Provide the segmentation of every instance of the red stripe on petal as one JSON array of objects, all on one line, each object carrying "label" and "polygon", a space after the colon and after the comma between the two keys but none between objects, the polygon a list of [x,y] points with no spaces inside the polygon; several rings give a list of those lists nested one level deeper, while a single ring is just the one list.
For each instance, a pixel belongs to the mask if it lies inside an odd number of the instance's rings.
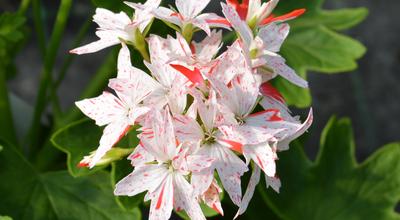
[{"label": "red stripe on petal", "polygon": [[273,112],[273,115],[268,118],[267,121],[281,121],[283,120],[279,115],[280,112],[279,109],[267,109],[265,110],[260,112],[254,113],[249,115],[248,117],[255,117],[269,112]]},{"label": "red stripe on petal", "polygon": [[264,82],[260,87],[260,93],[264,96],[272,97],[273,98],[284,104],[285,102],[284,98],[283,97],[279,91],[268,82]]},{"label": "red stripe on petal", "polygon": [[229,140],[228,140],[222,139],[224,140],[220,140],[228,144],[229,146],[230,144],[230,149],[231,149],[237,152],[242,154],[243,153],[242,146],[243,148],[243,144],[240,143],[235,141]]},{"label": "red stripe on petal", "polygon": [[138,158],[142,156],[140,153],[135,153],[137,154],[132,155],[130,159],[133,160]]},{"label": "red stripe on petal", "polygon": [[87,162],[79,162],[81,163],[77,164],[77,167],[81,168],[85,167],[89,167],[89,163]]},{"label": "red stripe on petal", "polygon": [[171,13],[170,16],[173,17],[177,17],[181,20],[184,20],[183,16],[179,13],[175,12],[176,13]]},{"label": "red stripe on petal", "polygon": [[220,18],[222,19],[206,19],[206,22],[210,24],[220,24],[224,25],[231,26],[231,23],[226,19]]},{"label": "red stripe on petal", "polygon": [[187,77],[193,84],[202,85],[204,81],[204,80],[199,69],[195,68],[193,69],[195,70],[191,70],[181,65],[175,64],[170,64],[171,68],[172,67]]},{"label": "red stripe on petal", "polygon": [[165,185],[165,181],[164,183],[161,190],[160,194],[157,201],[156,208],[156,209],[160,209],[162,202],[164,194]]},{"label": "red stripe on petal", "polygon": [[248,14],[248,10],[249,0],[243,0],[241,4],[240,4],[238,0],[226,0],[227,4],[233,7],[237,12],[242,20],[246,20],[247,14]]},{"label": "red stripe on petal", "polygon": [[298,9],[288,13],[281,16],[276,17],[273,15],[271,15],[265,19],[261,22],[261,25],[266,25],[273,22],[278,21],[285,21],[293,19],[299,16],[300,16],[305,13],[306,9]]}]

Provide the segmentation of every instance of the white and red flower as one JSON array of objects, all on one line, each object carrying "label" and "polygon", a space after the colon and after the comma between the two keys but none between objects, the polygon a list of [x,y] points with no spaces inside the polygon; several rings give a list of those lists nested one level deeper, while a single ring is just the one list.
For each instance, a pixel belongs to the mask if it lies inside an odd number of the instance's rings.
[{"label": "white and red flower", "polygon": [[[227,0],[228,5],[222,3],[222,11],[226,19],[211,13],[200,14],[211,0],[175,0],[177,11],[159,6],[161,0],[148,0],[145,4],[125,3],[136,10],[132,19],[122,12],[117,14],[104,9],[97,9],[94,21],[100,25],[97,34],[100,40],[71,51],[78,54],[94,52],[112,45],[121,44],[118,59],[118,76],[109,82],[108,87],[113,91],[104,93],[97,97],[80,101],[76,104],[84,114],[96,121],[97,125],[105,127],[97,150],[83,159],[81,165],[91,167],[106,164],[105,155],[117,142],[133,128],[137,128],[139,143],[128,151],[133,171],[116,184],[115,195],[133,196],[146,191],[145,201],[151,200],[149,219],[169,219],[173,209],[186,212],[191,219],[206,219],[199,204],[204,203],[222,215],[224,214],[219,195],[224,191],[239,208],[236,217],[246,211],[263,171],[267,186],[278,192],[282,184],[276,173],[276,162],[279,151],[288,150],[290,142],[302,135],[312,123],[312,109],[305,121],[301,122],[298,117],[293,117],[283,97],[269,81],[278,75],[301,87],[307,87],[307,82],[295,73],[278,53],[289,32],[289,25],[283,22],[302,14],[303,10],[276,17],[271,13],[279,0],[263,3],[259,0],[244,0],[241,4],[236,0]],[[165,21],[177,31],[176,37],[169,36],[165,38],[150,34],[141,47],[149,50],[149,58],[144,61],[145,71],[131,65],[131,55],[127,44],[135,43],[135,34],[147,32],[154,17]],[[210,29],[213,27],[232,28],[238,33],[239,38],[230,45],[223,46],[223,31]],[[209,35],[197,43],[187,36],[187,31],[195,32],[201,29]],[[241,178],[249,169],[250,165],[253,171],[243,196]]]},{"label": "white and red flower", "polygon": [[135,43],[136,30],[139,30],[142,34],[154,17],[152,13],[150,13],[153,9],[158,7],[161,1],[162,0],[149,0],[144,4],[137,4],[126,2],[129,6],[136,5],[142,5],[141,9],[136,10],[133,18],[130,18],[126,13],[122,12],[117,14],[110,11],[106,9],[100,8],[96,8],[96,13],[93,17],[93,21],[99,25],[96,34],[100,39],[87,45],[76,48],[70,51],[70,53],[78,54],[82,54],[93,53],[108,47],[122,43]]}]

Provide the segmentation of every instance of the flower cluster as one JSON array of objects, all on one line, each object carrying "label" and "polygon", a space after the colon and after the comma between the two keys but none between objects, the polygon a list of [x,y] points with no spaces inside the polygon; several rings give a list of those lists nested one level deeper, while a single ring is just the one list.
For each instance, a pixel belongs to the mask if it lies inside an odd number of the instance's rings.
[{"label": "flower cluster", "polygon": [[[312,110],[303,124],[298,117],[292,117],[283,97],[269,82],[278,75],[301,87],[307,87],[307,82],[285,64],[285,59],[278,54],[281,45],[289,33],[289,26],[285,21],[301,15],[305,10],[296,10],[285,15],[276,17],[271,13],[279,0],[272,0],[264,4],[259,0],[244,0],[241,4],[236,0],[227,0],[227,4],[221,2],[223,17],[210,13],[201,13],[211,0],[175,0],[177,10],[160,6],[161,0],[148,0],[145,4],[125,3],[136,10],[132,19],[123,12],[116,14],[105,9],[97,9],[93,19],[99,26],[97,33],[99,40],[71,51],[76,54],[91,53],[113,45],[121,44],[118,60],[118,76],[108,81],[110,90],[97,97],[76,102],[81,111],[101,126],[105,126],[97,151],[83,160],[81,164],[91,168],[97,165],[112,147],[133,128],[138,128],[140,144],[131,148],[135,150],[128,156],[134,171],[116,184],[115,195],[133,196],[146,191],[145,201],[151,200],[149,219],[169,219],[172,210],[184,210],[191,219],[205,219],[199,204],[204,203],[224,215],[219,196],[223,189],[239,208],[237,216],[245,211],[263,171],[268,185],[278,192],[281,184],[276,172],[277,152],[287,150],[290,142],[304,133],[312,123]],[[155,17],[176,30],[176,36],[164,38],[156,35],[146,36]],[[141,52],[147,70],[141,70],[132,66],[129,45]],[[241,178],[251,163],[253,171],[244,196],[241,190]],[[222,28],[230,34],[236,32],[238,37],[231,45],[224,47],[222,40],[223,32],[215,28]],[[193,33],[203,30],[208,35],[199,43],[192,40]]]}]

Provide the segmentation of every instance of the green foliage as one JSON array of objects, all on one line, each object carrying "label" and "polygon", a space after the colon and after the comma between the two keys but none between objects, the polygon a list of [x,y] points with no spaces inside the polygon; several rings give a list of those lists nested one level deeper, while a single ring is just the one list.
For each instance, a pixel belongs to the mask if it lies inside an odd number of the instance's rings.
[{"label": "green foliage", "polygon": [[94,173],[103,168],[104,167],[96,167],[92,169],[77,166],[84,156],[89,155],[93,151],[97,149],[101,135],[102,135],[102,130],[99,126],[95,125],[94,121],[87,119],[76,121],[59,130],[54,134],[52,138],[52,142],[56,147],[62,151],[67,154],[67,164],[68,170],[71,175],[75,177],[88,175]]},{"label": "green foliage", "polygon": [[107,172],[102,172],[83,178],[73,178],[65,171],[50,172],[40,173],[13,147],[1,141],[4,149],[0,156],[0,189],[2,193],[2,199],[0,202],[0,213],[4,213],[16,219],[41,219],[39,220],[51,219],[140,219],[140,211],[137,209],[130,211],[124,211],[115,203],[110,182],[110,176]]},{"label": "green foliage", "polygon": [[[306,71],[314,71],[324,73],[333,73],[344,72],[354,70],[357,66],[356,60],[360,58],[366,51],[365,47],[357,41],[337,32],[350,28],[360,23],[367,16],[368,12],[366,8],[345,9],[329,11],[320,8],[324,0],[308,0],[302,1],[290,0],[282,1],[278,4],[277,13],[284,13],[295,9],[302,8],[307,9],[306,13],[300,17],[290,22],[291,26],[291,31],[288,38],[282,47],[281,53],[287,60],[288,65],[295,69],[298,74],[306,79]],[[306,107],[311,105],[311,96],[308,89],[300,88],[279,77],[274,83],[282,93],[289,104],[299,107]]]},{"label": "green foliage", "polygon": [[26,20],[24,16],[14,13],[10,13],[6,12],[1,14],[0,15],[0,72],[4,73],[9,77],[15,74],[16,68],[13,62],[14,58],[16,55],[21,44],[24,40],[26,36],[24,32],[24,27]]},{"label": "green foliage", "polygon": [[[53,135],[52,140],[53,144],[59,149],[67,154],[67,166],[70,174],[76,177],[90,175],[104,168],[106,166],[97,166],[91,169],[84,167],[79,167],[77,166],[84,156],[88,155],[93,151],[97,149],[102,132],[102,129],[91,120],[85,119],[74,122],[59,130]],[[112,187],[120,180],[134,170],[130,164],[125,155],[122,160],[116,161],[112,163],[111,178]],[[119,196],[115,198],[120,207],[126,210],[134,210],[143,200],[143,195],[132,197]],[[117,146],[136,146],[138,143],[138,139],[136,138],[135,131],[131,130],[129,134],[118,143]],[[124,150],[124,148],[112,148],[115,150]],[[133,140],[130,144],[128,138]]]},{"label": "green foliage", "polygon": [[315,162],[310,161],[305,155],[301,145],[295,144],[289,151],[281,153],[278,165],[278,172],[281,177],[282,185],[280,194],[264,190],[264,185],[259,185],[259,191],[270,208],[282,219],[305,219],[310,220],[316,219],[344,220],[369,219],[373,220],[378,219],[386,220],[393,219],[400,219],[400,215],[393,211],[400,197],[400,143],[395,143],[384,146],[361,164],[357,164],[354,154],[355,149],[353,136],[350,121],[346,119],[339,120],[332,118],[324,130],[321,139],[321,147]]}]

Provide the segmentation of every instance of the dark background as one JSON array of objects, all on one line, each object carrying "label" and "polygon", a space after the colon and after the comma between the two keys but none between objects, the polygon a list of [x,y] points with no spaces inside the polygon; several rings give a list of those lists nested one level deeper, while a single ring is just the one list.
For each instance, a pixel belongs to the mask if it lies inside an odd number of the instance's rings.
[{"label": "dark background", "polygon": [[[310,137],[307,149],[311,157],[315,156],[321,131],[331,115],[344,116],[350,117],[353,122],[357,147],[357,157],[361,161],[379,147],[387,143],[400,140],[400,85],[400,41],[400,30],[399,17],[400,1],[396,0],[375,1],[359,0],[326,0],[325,8],[330,9],[352,7],[367,7],[371,13],[364,22],[346,33],[364,44],[368,50],[364,57],[359,60],[359,68],[354,72],[330,75],[326,74],[308,73],[308,79],[313,97],[314,123],[310,131]],[[16,62],[20,73],[9,82],[9,86],[14,93],[30,104],[34,103],[37,90],[42,63],[33,30],[31,19],[28,24],[31,28],[31,36],[25,47],[17,57]],[[80,93],[109,51],[108,49],[97,53],[76,57],[60,89],[59,93],[63,108],[71,106],[77,100]],[[74,1],[72,12],[57,60],[60,63],[71,46],[73,37],[77,34],[79,26],[94,12],[89,0]],[[48,22],[47,28],[51,28],[58,5],[58,1],[50,0],[43,1],[45,17]],[[20,1],[8,0],[0,0],[0,11],[15,11]],[[93,23],[84,43],[96,40],[94,33],[96,25]],[[219,5],[217,0],[213,0],[208,9],[213,10],[218,9]],[[59,68],[61,64],[58,64],[55,69]]]}]

